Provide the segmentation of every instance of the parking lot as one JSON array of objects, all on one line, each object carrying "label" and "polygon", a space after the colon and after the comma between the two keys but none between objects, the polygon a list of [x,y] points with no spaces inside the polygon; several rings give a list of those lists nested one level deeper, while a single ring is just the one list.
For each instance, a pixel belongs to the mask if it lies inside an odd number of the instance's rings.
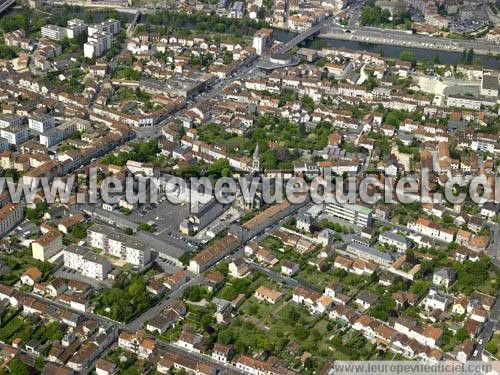
[{"label": "parking lot", "polygon": [[183,219],[188,217],[189,213],[189,204],[177,205],[166,200],[157,204],[146,205],[138,208],[128,215],[127,219],[137,223],[146,223],[153,224],[155,228],[154,235],[160,239],[168,243],[185,251],[192,251],[196,250],[198,242],[196,239],[180,235],[179,230],[179,225]]},{"label": "parking lot", "polygon": [[103,281],[99,281],[95,279],[84,276],[80,273],[67,267],[63,266],[57,270],[54,274],[55,278],[56,277],[62,278],[70,280],[74,280],[86,283],[90,285],[95,289],[101,289],[104,287],[111,288],[113,284],[113,281],[109,279]]}]

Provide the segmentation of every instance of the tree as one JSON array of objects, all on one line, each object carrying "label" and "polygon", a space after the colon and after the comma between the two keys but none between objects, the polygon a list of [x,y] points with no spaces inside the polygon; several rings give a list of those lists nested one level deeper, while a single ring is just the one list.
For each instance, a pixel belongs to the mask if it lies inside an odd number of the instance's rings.
[{"label": "tree", "polygon": [[494,355],[497,354],[498,350],[497,344],[496,344],[495,340],[491,340],[485,347],[485,349],[489,352]]},{"label": "tree", "polygon": [[209,166],[207,171],[208,175],[214,178],[227,177],[231,176],[231,171],[229,163],[230,162],[226,159],[218,159]]},{"label": "tree", "polygon": [[303,106],[309,113],[313,112],[315,107],[314,102],[312,98],[306,95],[304,95],[301,99],[302,108]]},{"label": "tree", "polygon": [[414,293],[415,294],[421,298],[422,297],[428,292],[429,288],[429,283],[425,281],[421,280],[416,280],[412,285],[410,288],[410,292]]},{"label": "tree", "polygon": [[27,366],[19,359],[17,358],[13,358],[9,363],[9,368],[10,374],[15,375],[29,375],[29,370]]},{"label": "tree", "polygon": [[347,346],[357,349],[361,349],[366,343],[366,340],[360,331],[354,331],[351,335],[347,343]]},{"label": "tree", "polygon": [[138,229],[141,231],[149,232],[153,231],[154,228],[150,225],[146,223],[141,223],[138,225]]},{"label": "tree", "polygon": [[76,239],[82,239],[86,237],[87,233],[87,231],[85,227],[80,224],[76,224],[73,228],[71,232],[72,237]]},{"label": "tree", "polygon": [[390,14],[389,10],[382,10],[380,7],[367,5],[363,9],[361,13],[360,20],[361,25],[379,25],[384,24],[389,22]]},{"label": "tree", "polygon": [[417,62],[416,61],[416,55],[414,52],[410,51],[402,51],[400,55],[400,58],[401,60],[413,63]]},{"label": "tree", "polygon": [[0,21],[0,29],[4,32],[10,32],[14,31],[18,29],[23,29],[25,24],[26,24],[26,17],[22,14],[17,14],[15,15],[9,15],[3,16],[1,20]]},{"label": "tree", "polygon": [[6,59],[10,60],[15,58],[17,55],[15,51],[15,50],[8,46],[3,44],[1,44],[0,47],[0,58],[2,59]]},{"label": "tree", "polygon": [[233,61],[233,56],[231,52],[227,51],[225,51],[223,55],[223,64],[227,65],[232,63]]}]

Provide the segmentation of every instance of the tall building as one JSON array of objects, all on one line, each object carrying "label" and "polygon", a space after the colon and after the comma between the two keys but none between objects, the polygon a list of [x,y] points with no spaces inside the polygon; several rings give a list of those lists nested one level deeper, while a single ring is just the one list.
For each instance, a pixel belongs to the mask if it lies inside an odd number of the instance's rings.
[{"label": "tall building", "polygon": [[93,224],[88,230],[88,236],[92,247],[105,250],[109,254],[120,258],[130,264],[142,267],[150,262],[151,258],[150,248],[145,244],[133,239],[133,237],[116,231],[114,228],[98,224]]},{"label": "tall building", "polygon": [[28,125],[30,129],[34,130],[40,133],[44,133],[48,130],[54,127],[55,123],[53,117],[48,115],[40,115],[38,116],[30,117],[28,121]]},{"label": "tall building", "polygon": [[106,257],[96,254],[83,247],[75,245],[71,245],[66,249],[65,249],[63,254],[64,260],[64,266],[79,272],[84,276],[99,280],[106,280],[110,267],[110,263]]},{"label": "tall building", "polygon": [[334,203],[328,203],[325,205],[324,212],[332,216],[345,220],[350,223],[363,227],[367,226],[371,223],[372,219],[372,210],[366,207],[355,204],[351,204],[347,203],[343,204],[336,202]]},{"label": "tall building", "polygon": [[261,171],[260,170],[260,160],[259,149],[259,145],[257,144],[253,155],[252,166],[252,171],[257,172]]},{"label": "tall building", "polygon": [[272,29],[262,28],[256,32],[253,38],[253,40],[252,47],[256,49],[256,54],[260,56],[264,53],[265,49],[270,45],[271,41],[271,35],[273,31]]},{"label": "tall building", "polygon": [[89,36],[86,43],[84,45],[84,57],[91,59],[95,57],[99,57],[103,55],[106,51],[110,49],[112,45],[112,34],[102,31],[104,32],[93,33],[92,36]]},{"label": "tall building", "polygon": [[41,29],[41,35],[46,38],[59,41],[67,37],[67,33],[65,28],[56,25],[48,24],[50,25],[43,26]]},{"label": "tall building", "polygon": [[23,220],[23,209],[22,205],[9,203],[0,209],[0,237],[2,237],[12,230],[17,224]]},{"label": "tall building", "polygon": [[88,33],[89,37],[94,35],[95,34],[105,32],[103,33],[108,33],[114,35],[119,33],[120,29],[120,22],[117,20],[109,19],[107,20],[102,22],[98,24],[90,25],[88,27]]}]

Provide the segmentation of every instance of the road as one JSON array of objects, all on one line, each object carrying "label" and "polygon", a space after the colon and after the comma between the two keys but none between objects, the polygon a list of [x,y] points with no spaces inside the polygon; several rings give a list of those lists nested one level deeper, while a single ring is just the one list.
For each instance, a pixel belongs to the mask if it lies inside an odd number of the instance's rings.
[{"label": "road", "polygon": [[174,118],[181,116],[201,102],[209,100],[221,94],[225,88],[236,81],[251,77],[257,68],[257,64],[262,59],[258,57],[253,62],[248,65],[240,67],[234,74],[226,78],[218,80],[215,84],[199,95],[188,100],[186,105],[177,111],[172,113],[159,123],[151,127],[139,128],[134,128],[137,138],[142,139],[152,139],[160,137],[160,133],[162,126],[169,122]]},{"label": "road", "polygon": [[484,325],[482,330],[478,337],[478,344],[476,345],[474,353],[478,353],[472,356],[470,360],[481,360],[482,353],[485,347],[499,323],[500,313],[500,296],[497,296],[495,303],[490,312],[488,321]]},{"label": "road", "polygon": [[496,224],[490,227],[493,235],[492,234],[492,239],[488,247],[488,254],[491,258],[493,263],[498,267],[500,267],[500,224]]},{"label": "road", "polygon": [[159,341],[159,347],[169,350],[168,351],[183,355],[187,355],[192,359],[198,359],[204,362],[208,362],[214,365],[219,368],[224,367],[228,372],[226,373],[237,374],[245,374],[234,366],[230,364],[223,365],[222,363],[217,361],[213,359],[209,356],[199,353],[186,350],[175,345],[169,344],[163,341]]},{"label": "road", "polygon": [[158,303],[130,322],[123,327],[128,330],[135,331],[143,328],[144,323],[159,314],[170,306],[172,302],[182,297],[182,294],[187,287],[201,284],[203,280],[204,275],[203,273],[197,275],[181,286],[177,289],[173,291],[166,296]]},{"label": "road", "polygon": [[319,37],[326,38],[356,41],[361,42],[403,46],[408,47],[453,52],[461,52],[467,49],[473,49],[475,54],[485,55],[492,53],[493,55],[500,54],[500,45],[496,45],[482,40],[476,40],[472,41],[466,40],[456,40],[413,34],[401,31],[351,25],[347,28],[331,25],[324,26]]}]

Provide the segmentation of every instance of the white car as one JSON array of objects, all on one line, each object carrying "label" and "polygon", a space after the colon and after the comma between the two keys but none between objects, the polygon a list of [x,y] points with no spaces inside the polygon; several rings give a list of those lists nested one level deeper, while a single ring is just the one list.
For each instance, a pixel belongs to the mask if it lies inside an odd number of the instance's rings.
[{"label": "white car", "polygon": [[478,350],[475,350],[473,354],[473,355],[475,358],[478,354]]}]

